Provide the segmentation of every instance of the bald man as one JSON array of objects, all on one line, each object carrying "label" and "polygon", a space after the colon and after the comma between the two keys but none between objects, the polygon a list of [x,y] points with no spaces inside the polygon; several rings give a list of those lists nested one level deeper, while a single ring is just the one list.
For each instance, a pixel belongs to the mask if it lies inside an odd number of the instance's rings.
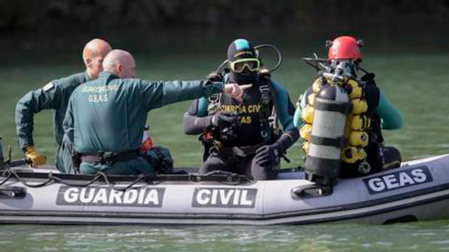
[{"label": "bald man", "polygon": [[84,174],[94,174],[100,171],[109,174],[131,175],[142,174],[152,174],[158,168],[143,158],[138,150],[140,146],[147,117],[149,111],[171,103],[203,97],[222,92],[236,99],[242,99],[243,89],[251,86],[240,87],[236,84],[225,84],[221,82],[201,81],[176,81],[156,82],[145,80],[135,79],[136,64],[131,54],[122,50],[113,50],[108,54],[103,63],[104,70],[97,80],[90,81],[80,86],[73,94],[70,100],[63,125],[66,135],[73,141],[76,151],[81,157],[80,171]]},{"label": "bald man", "polygon": [[102,64],[105,57],[112,49],[110,45],[105,41],[100,39],[93,39],[85,45],[83,52],[83,61],[87,71],[52,81],[41,88],[28,93],[19,100],[16,107],[16,127],[19,146],[25,153],[26,157],[30,159],[34,167],[46,164],[46,157],[37,151],[34,146],[33,133],[33,127],[34,115],[43,110],[52,109],[53,111],[54,134],[58,146],[55,157],[55,163],[58,170],[63,173],[71,173],[71,146],[64,141],[62,124],[66,111],[69,99],[73,91],[81,84],[87,81],[98,78],[99,74],[103,69]]}]

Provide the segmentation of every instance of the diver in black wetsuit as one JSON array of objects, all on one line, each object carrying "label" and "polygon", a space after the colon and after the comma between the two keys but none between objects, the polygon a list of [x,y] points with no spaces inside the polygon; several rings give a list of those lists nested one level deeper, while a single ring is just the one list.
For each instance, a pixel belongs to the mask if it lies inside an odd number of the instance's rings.
[{"label": "diver in black wetsuit", "polygon": [[[228,64],[231,71],[223,77],[220,73],[214,73],[209,76],[212,80],[224,78],[225,83],[234,82],[240,85],[247,84],[254,84],[251,88],[247,90],[243,101],[239,102],[225,95],[220,94],[209,98],[202,98],[194,101],[185,116],[185,133],[192,135],[201,135],[201,139],[205,148],[204,162],[200,169],[200,173],[204,174],[216,170],[221,170],[244,175],[251,179],[258,180],[264,180],[275,179],[279,170],[280,158],[285,155],[287,149],[293,145],[299,138],[299,131],[293,124],[294,107],[285,89],[278,83],[272,80],[266,69],[262,69],[262,63],[256,51],[247,40],[237,39],[228,47]],[[277,126],[279,121],[282,125],[284,133]]]}]

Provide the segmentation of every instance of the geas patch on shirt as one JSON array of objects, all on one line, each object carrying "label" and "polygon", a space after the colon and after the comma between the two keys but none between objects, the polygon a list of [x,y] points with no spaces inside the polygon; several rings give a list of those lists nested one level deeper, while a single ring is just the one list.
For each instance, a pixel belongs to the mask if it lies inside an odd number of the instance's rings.
[{"label": "geas patch on shirt", "polygon": [[251,124],[252,120],[251,119],[251,114],[258,114],[260,110],[261,106],[262,105],[255,104],[251,104],[253,105],[222,105],[220,109],[231,112],[238,113],[241,121],[240,123],[243,124]]}]

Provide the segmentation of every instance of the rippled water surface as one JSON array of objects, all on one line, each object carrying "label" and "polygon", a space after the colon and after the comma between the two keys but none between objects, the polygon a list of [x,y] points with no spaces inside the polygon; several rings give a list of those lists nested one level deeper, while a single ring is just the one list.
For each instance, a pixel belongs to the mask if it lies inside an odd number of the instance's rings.
[{"label": "rippled water surface", "polygon": [[14,226],[6,225],[0,227],[0,245],[3,251],[310,251],[445,251],[449,250],[449,221],[403,224],[387,226],[357,225],[353,224],[298,226],[251,227],[241,226],[190,226],[186,227],[160,226],[116,226],[106,227],[84,226],[36,226],[18,225]]},{"label": "rippled water surface", "polygon": [[[77,226],[0,225],[0,251],[444,251],[449,250],[449,221],[441,221],[383,226],[345,224],[331,225],[256,227],[236,226]],[[398,147],[406,160],[431,156],[449,152],[449,46],[447,41],[433,40],[417,40],[418,46],[404,41],[382,37],[378,40],[366,40],[364,67],[375,72],[378,84],[382,90],[402,112],[406,126],[397,132],[384,132],[387,143]],[[27,91],[41,87],[53,79],[82,71],[82,64],[78,58],[79,48],[71,47],[69,56],[65,56],[64,51],[53,57],[28,50],[29,44],[20,44],[16,45],[22,48],[19,55],[9,52],[0,57],[0,133],[4,139],[4,144],[12,146],[14,159],[22,157],[16,145],[14,119],[15,104]],[[214,45],[221,48],[191,46],[172,41],[165,45],[165,40],[154,46],[142,41],[135,51],[137,63],[137,73],[139,77],[156,80],[201,78],[214,69],[225,58],[225,49],[234,36],[222,41],[196,40],[190,43]],[[177,166],[199,165],[201,156],[200,145],[196,137],[184,136],[183,131],[183,114],[189,105],[189,101],[153,111],[149,115],[148,121],[155,143],[171,148]],[[312,83],[315,75],[314,70],[301,62],[301,57],[308,56],[315,52],[325,56],[321,38],[315,37],[316,43],[300,44],[305,38],[286,38],[287,43],[283,45],[281,40],[256,41],[255,44],[265,42],[277,43],[284,52],[284,65],[274,75],[290,92],[293,102]],[[50,164],[56,147],[52,133],[51,113],[47,111],[35,117],[35,136],[36,148],[48,155]],[[290,164],[284,164],[285,167],[300,165],[303,156],[297,143],[289,152]],[[129,47],[125,41],[114,39],[123,49]]]}]

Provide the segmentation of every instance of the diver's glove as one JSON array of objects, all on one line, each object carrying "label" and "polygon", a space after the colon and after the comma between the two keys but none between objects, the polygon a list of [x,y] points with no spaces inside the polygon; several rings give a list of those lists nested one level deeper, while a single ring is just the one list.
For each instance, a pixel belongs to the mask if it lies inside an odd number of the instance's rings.
[{"label": "diver's glove", "polygon": [[256,154],[254,158],[256,163],[261,166],[268,166],[272,165],[273,162],[277,163],[281,154],[282,156],[284,152],[279,145],[275,143],[276,144],[262,146],[256,150]]},{"label": "diver's glove", "polygon": [[35,150],[34,146],[28,146],[27,148],[26,146],[26,150],[25,154],[27,158],[31,160],[33,166],[37,166],[46,164],[47,158],[43,155]]},{"label": "diver's glove", "polygon": [[238,117],[235,113],[227,111],[219,111],[213,115],[211,119],[211,124],[216,127],[223,128],[230,127],[234,124],[238,123]]},{"label": "diver's glove", "polygon": [[255,162],[262,166],[269,166],[273,162],[279,162],[279,158],[282,157],[288,162],[290,162],[286,157],[286,150],[292,146],[299,138],[299,133],[297,128],[284,132],[278,140],[274,143],[270,145],[266,145],[261,147],[256,151]]},{"label": "diver's glove", "polygon": [[222,74],[219,72],[214,72],[216,71],[212,72],[207,76],[207,79],[213,82],[223,82],[224,79]]}]

